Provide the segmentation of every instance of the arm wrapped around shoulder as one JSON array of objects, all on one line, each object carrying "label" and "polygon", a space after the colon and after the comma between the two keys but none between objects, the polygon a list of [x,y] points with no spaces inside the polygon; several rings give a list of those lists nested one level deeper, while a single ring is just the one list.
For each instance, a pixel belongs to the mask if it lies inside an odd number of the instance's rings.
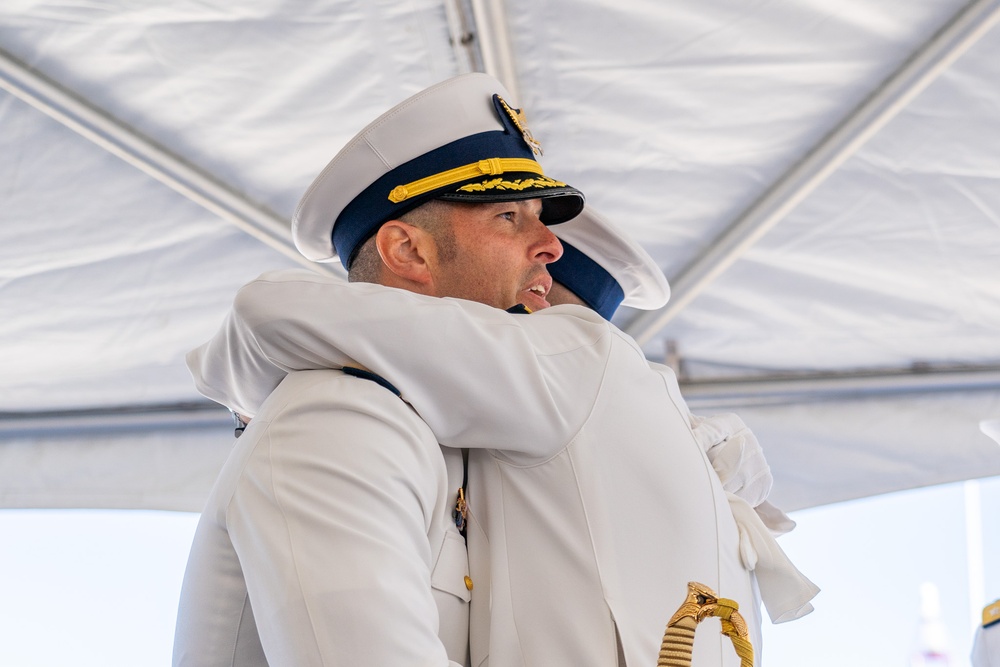
[{"label": "arm wrapped around shoulder", "polygon": [[697,441],[705,452],[722,483],[724,490],[741,498],[755,508],[768,498],[773,482],[773,477],[757,438],[736,414],[728,413],[707,417],[690,415],[691,427]]}]

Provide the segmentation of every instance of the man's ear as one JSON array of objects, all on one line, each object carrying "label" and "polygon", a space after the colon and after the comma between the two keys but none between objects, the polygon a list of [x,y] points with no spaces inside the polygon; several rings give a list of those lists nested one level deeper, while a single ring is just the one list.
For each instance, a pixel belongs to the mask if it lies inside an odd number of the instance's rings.
[{"label": "man's ear", "polygon": [[400,220],[390,220],[382,225],[376,235],[375,241],[377,249],[382,260],[389,272],[399,279],[427,287],[433,283],[427,260],[432,239],[426,231]]}]

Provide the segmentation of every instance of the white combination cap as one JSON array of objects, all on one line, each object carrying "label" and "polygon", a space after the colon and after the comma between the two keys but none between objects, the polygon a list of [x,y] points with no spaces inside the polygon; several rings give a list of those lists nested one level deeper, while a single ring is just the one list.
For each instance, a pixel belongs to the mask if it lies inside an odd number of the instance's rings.
[{"label": "white combination cap", "polygon": [[513,106],[508,92],[495,78],[478,72],[452,78],[416,94],[392,108],[362,130],[333,159],[317,177],[300,200],[292,220],[293,239],[300,252],[309,259],[322,262],[339,258],[348,269],[356,249],[376,232],[381,225],[432,199],[464,201],[509,201],[542,198],[542,221],[551,225],[577,216],[584,204],[583,194],[569,185],[546,176],[536,158],[542,149],[528,128],[524,113]]}]

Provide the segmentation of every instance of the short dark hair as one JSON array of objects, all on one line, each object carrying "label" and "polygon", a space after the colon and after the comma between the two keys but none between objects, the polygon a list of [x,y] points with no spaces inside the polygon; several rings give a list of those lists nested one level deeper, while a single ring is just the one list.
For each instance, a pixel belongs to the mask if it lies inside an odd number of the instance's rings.
[{"label": "short dark hair", "polygon": [[348,271],[348,282],[378,283],[383,265],[376,246],[374,234],[358,248]]},{"label": "short dark hair", "polygon": [[[453,230],[443,212],[446,208],[458,206],[463,204],[438,200],[431,200],[402,215],[397,219],[429,232],[438,246],[439,257],[446,262],[451,261],[457,256],[458,250]],[[375,243],[375,234],[362,244],[356,252],[348,274],[348,282],[358,282],[379,283],[383,264]]]}]

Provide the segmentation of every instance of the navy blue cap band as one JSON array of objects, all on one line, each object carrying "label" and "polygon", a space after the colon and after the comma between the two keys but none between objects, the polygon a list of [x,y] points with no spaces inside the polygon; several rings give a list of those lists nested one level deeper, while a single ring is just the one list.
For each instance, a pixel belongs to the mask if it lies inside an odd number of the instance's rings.
[{"label": "navy blue cap band", "polygon": [[563,254],[561,258],[547,267],[552,278],[569,289],[605,319],[610,321],[615,312],[624,299],[624,291],[616,280],[601,266],[566,241],[561,241],[563,248]]},{"label": "navy blue cap band", "polygon": [[[345,267],[349,268],[357,248],[375,233],[383,223],[395,219],[426,202],[443,196],[460,201],[511,201],[534,198],[543,198],[542,221],[547,224],[554,224],[574,218],[583,209],[584,197],[579,191],[563,183],[540,175],[542,169],[520,172],[515,168],[508,171],[483,173],[424,192],[395,203],[388,196],[399,186],[413,184],[458,168],[473,165],[496,158],[530,160],[537,165],[527,131],[513,117],[519,117],[518,110],[511,110],[498,95],[493,95],[493,104],[503,129],[483,132],[460,138],[403,163],[377,179],[345,206],[334,221],[331,238],[335,250]],[[474,190],[459,192],[460,187],[482,184]]]},{"label": "navy blue cap band", "polygon": [[396,186],[490,157],[534,158],[531,151],[520,136],[497,130],[480,133],[462,138],[424,154],[399,166],[385,174],[370,185],[344,208],[333,227],[332,240],[338,255],[346,265],[354,250],[386,221],[394,219],[425,202],[435,198],[443,192],[451,192],[464,183],[452,184],[396,204],[388,199],[388,195]]}]

